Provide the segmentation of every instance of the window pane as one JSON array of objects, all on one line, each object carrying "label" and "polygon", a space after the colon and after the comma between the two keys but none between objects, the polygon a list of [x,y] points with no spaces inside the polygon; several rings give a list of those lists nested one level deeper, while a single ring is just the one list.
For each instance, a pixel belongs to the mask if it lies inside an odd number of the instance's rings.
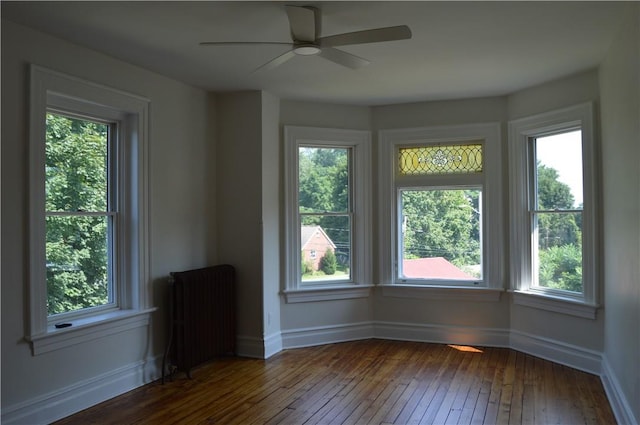
[{"label": "window pane", "polygon": [[349,215],[305,215],[301,217],[301,281],[352,280],[350,273],[351,267],[351,224]]},{"label": "window pane", "polygon": [[583,199],[582,141],[580,130],[544,137],[535,138],[536,178],[537,185],[536,192],[536,209],[540,210],[571,209],[582,209]]},{"label": "window pane", "polygon": [[400,191],[401,209],[401,259],[398,278],[461,280],[482,280],[482,263],[481,240],[482,228],[481,205],[481,189],[438,189],[436,190],[404,190]]},{"label": "window pane", "polygon": [[108,199],[108,170],[107,166],[108,150],[108,125],[91,121],[71,118],[50,113],[46,116],[46,140],[45,153],[46,180],[45,184],[46,196],[46,211],[107,211]]},{"label": "window pane", "polygon": [[299,147],[299,209],[301,213],[320,212],[348,212],[350,208],[349,149],[329,148]]},{"label": "window pane", "polygon": [[110,294],[108,270],[108,223],[110,219],[104,216],[48,216],[46,220],[46,245],[47,297],[49,315],[67,312],[107,304],[110,300]]},{"label": "window pane", "polygon": [[403,148],[399,148],[399,169],[401,174],[408,175],[441,174],[466,173],[471,173],[482,172],[482,144],[476,143],[468,143],[470,144],[443,145]]},{"label": "window pane", "polygon": [[538,279],[538,286],[549,288],[566,290],[581,293],[583,289],[582,278],[582,213],[578,212],[572,213],[548,212],[550,213],[536,213],[534,222],[536,226],[535,231],[537,250],[534,259]]}]

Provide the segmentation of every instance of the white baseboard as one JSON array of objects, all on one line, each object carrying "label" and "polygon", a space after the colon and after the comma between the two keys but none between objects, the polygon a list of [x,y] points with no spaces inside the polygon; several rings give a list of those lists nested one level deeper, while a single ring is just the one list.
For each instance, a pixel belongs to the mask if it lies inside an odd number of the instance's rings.
[{"label": "white baseboard", "polygon": [[601,353],[559,341],[513,330],[510,333],[510,340],[509,347],[513,349],[580,370],[585,371],[600,376],[602,359]]},{"label": "white baseboard", "polygon": [[329,326],[302,328],[282,331],[282,346],[286,349],[312,346],[356,340],[374,338],[373,322],[362,322],[362,323],[344,324]]},{"label": "white baseboard", "polygon": [[3,406],[1,420],[2,424],[43,424],[50,423],[90,407],[160,378],[161,369],[160,365],[162,358],[158,357],[147,361],[140,361],[83,381],[13,406]]},{"label": "white baseboard", "polygon": [[265,341],[261,338],[249,336],[237,336],[237,355],[243,357],[263,359],[265,358]]},{"label": "white baseboard", "polygon": [[282,336],[280,332],[265,336],[264,338],[260,338],[249,336],[237,336],[237,355],[243,357],[266,359],[278,353],[283,350]]},{"label": "white baseboard", "polygon": [[264,358],[266,359],[278,353],[283,350],[283,344],[281,331],[264,337]]},{"label": "white baseboard", "polygon": [[379,322],[374,323],[374,333],[376,338],[385,339],[439,343],[463,345],[479,345],[486,346],[507,347],[509,342],[509,331],[504,329],[437,325],[429,325],[410,323],[388,322]]},{"label": "white baseboard", "polygon": [[608,361],[608,360],[605,354],[602,361],[602,371],[601,378],[606,394],[618,423],[622,425],[640,424],[640,418],[635,418],[633,412],[629,403],[620,387],[619,382]]}]

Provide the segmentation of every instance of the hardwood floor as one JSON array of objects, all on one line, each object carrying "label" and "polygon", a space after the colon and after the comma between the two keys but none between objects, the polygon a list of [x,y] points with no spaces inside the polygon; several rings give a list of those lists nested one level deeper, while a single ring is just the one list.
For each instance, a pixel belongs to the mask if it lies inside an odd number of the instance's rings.
[{"label": "hardwood floor", "polygon": [[509,349],[477,347],[461,347],[435,344],[381,340],[366,340],[284,351],[268,360],[225,357],[192,370],[192,380],[180,373],[163,385],[157,381],[62,420],[59,424],[424,424],[614,424],[615,420],[598,377]]}]

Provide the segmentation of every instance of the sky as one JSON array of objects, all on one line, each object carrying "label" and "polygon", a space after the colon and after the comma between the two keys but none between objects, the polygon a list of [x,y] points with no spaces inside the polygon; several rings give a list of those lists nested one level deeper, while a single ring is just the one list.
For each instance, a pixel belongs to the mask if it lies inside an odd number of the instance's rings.
[{"label": "sky", "polygon": [[581,134],[581,130],[571,132],[536,138],[537,155],[537,159],[543,164],[550,168],[554,168],[559,174],[559,181],[569,186],[574,197],[576,207],[583,203],[582,163]]}]

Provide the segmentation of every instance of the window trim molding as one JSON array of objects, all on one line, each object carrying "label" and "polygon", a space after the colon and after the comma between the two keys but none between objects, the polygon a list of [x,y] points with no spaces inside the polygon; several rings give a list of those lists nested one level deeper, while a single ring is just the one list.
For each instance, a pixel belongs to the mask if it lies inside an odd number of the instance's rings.
[{"label": "window trim molding", "polygon": [[[148,150],[149,100],[142,97],[31,64],[30,69],[29,176],[29,220],[30,274],[28,284],[29,325],[24,338],[31,343],[33,355],[67,346],[66,341],[73,344],[94,338],[86,329],[95,325],[101,327],[100,336],[111,329],[123,328],[117,323],[129,318],[147,314],[156,309],[149,307],[149,294],[148,287],[150,266],[149,251]],[[44,167],[45,155],[44,142],[46,132],[45,115],[51,106],[89,115],[107,116],[121,122],[121,133],[130,145],[118,153],[128,185],[123,187],[124,182],[120,181],[117,190],[123,192],[121,208],[137,219],[133,225],[130,220],[123,220],[118,229],[126,249],[118,251],[120,269],[117,273],[119,309],[108,311],[97,311],[92,314],[72,314],[74,326],[60,330],[53,328],[49,322],[46,305],[47,296],[45,262],[45,218]],[[145,326],[150,320],[146,317],[132,322],[139,326]]]},{"label": "window trim molding", "polygon": [[[597,143],[595,129],[595,109],[592,102],[586,102],[574,106],[508,121],[508,130],[510,217],[510,273],[511,289],[514,293],[514,303],[584,317],[595,318],[595,309],[599,308],[600,296],[601,267],[599,265],[600,250],[598,246],[599,234],[599,192],[600,169],[597,159]],[[556,291],[546,291],[531,286],[532,274],[532,251],[528,208],[529,208],[528,188],[529,180],[528,143],[530,138],[580,127],[582,131],[583,190],[583,263],[583,294],[568,293],[564,296]],[[580,305],[585,308],[568,308],[572,305]]]},{"label": "window trim molding", "polygon": [[477,302],[498,302],[505,291],[501,288],[474,287],[468,286],[446,286],[424,285],[418,284],[416,285],[398,283],[392,284],[377,285],[382,289],[382,296],[389,297],[418,299],[435,300],[449,300],[462,301],[467,300]]},{"label": "window trim molding", "polygon": [[[371,282],[371,195],[370,148],[371,140],[370,131],[358,130],[294,126],[284,126],[285,182],[285,277],[282,292],[287,302],[299,302],[334,299],[353,298],[368,296]],[[340,280],[323,282],[315,286],[308,285],[302,286],[299,281],[300,269],[299,255],[300,251],[300,237],[296,230],[298,214],[298,147],[304,145],[351,148],[353,153],[352,162],[353,223],[352,256],[352,275],[349,283]],[[361,287],[364,291],[353,291],[357,287]]]},{"label": "window trim molding", "polygon": [[308,288],[282,291],[287,303],[313,302],[346,299],[365,298],[370,296],[373,285],[363,285],[334,286],[328,287]]},{"label": "window trim molding", "polygon": [[[401,291],[435,295],[455,298],[464,295],[485,293],[474,290],[478,289],[503,291],[504,286],[503,257],[502,204],[501,124],[496,122],[486,123],[380,130],[379,135],[379,223],[380,244],[379,259],[379,284],[384,288],[383,295],[394,293],[394,297]],[[483,249],[484,273],[484,284],[481,288],[474,285],[449,286],[432,283],[416,284],[398,281],[393,271],[397,253],[397,234],[396,224],[397,209],[396,194],[398,190],[395,152],[398,147],[415,145],[421,141],[431,143],[448,143],[482,141],[484,147],[483,160],[483,172],[480,176],[463,174],[452,176],[447,175],[411,176],[402,177],[402,186],[408,187],[418,185],[427,180],[430,186],[454,185],[465,186],[482,186],[484,200],[482,208],[485,219]],[[440,288],[441,291],[423,291],[417,288]],[[497,205],[489,212],[489,205]]]}]

